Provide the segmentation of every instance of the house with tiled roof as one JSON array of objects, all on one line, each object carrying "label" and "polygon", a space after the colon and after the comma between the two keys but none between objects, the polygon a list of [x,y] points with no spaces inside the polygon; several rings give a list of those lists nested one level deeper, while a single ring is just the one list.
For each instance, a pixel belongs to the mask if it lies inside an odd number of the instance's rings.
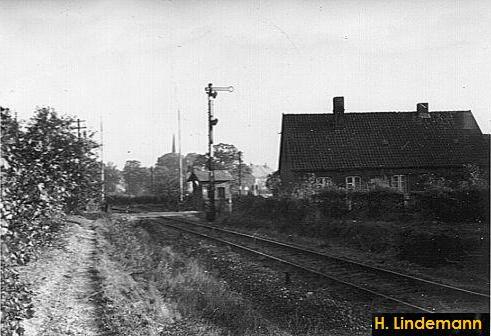
[{"label": "house with tiled roof", "polygon": [[334,97],[333,102],[333,113],[305,114],[283,114],[279,166],[280,177],[284,186],[294,183],[307,174],[313,174],[320,185],[334,184],[349,189],[365,189],[378,184],[385,184],[403,191],[412,190],[421,174],[433,173],[442,176],[462,174],[464,167],[469,164],[478,166],[488,172],[489,166],[489,136],[482,133],[471,111],[429,111],[428,103],[419,103],[415,112],[382,112],[344,113],[344,97]]}]

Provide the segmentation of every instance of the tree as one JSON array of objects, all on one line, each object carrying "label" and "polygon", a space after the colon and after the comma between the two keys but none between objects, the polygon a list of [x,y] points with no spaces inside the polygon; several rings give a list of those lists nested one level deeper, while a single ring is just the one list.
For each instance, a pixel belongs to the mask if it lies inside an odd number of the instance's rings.
[{"label": "tree", "polygon": [[122,179],[122,172],[118,170],[116,166],[112,162],[108,162],[108,163],[104,165],[104,178],[105,192],[109,193],[113,193],[117,191],[117,187],[120,183]]},{"label": "tree", "polygon": [[[13,121],[7,113],[2,117],[2,125],[15,135],[8,140],[8,146],[3,146],[2,152],[6,154],[5,158],[13,170],[5,170],[6,179],[16,179],[16,188],[22,191],[22,194],[15,194],[21,197],[20,208],[15,209],[24,216],[29,215],[31,211],[37,213],[36,207],[30,206],[22,207],[27,204],[37,203],[58,212],[62,208],[68,212],[79,210],[85,206],[88,201],[99,196],[100,184],[99,164],[94,150],[99,146],[90,138],[94,135],[89,133],[88,137],[79,137],[73,132],[72,125],[75,120],[69,117],[59,117],[53,108],[39,108],[24,128],[19,128],[17,121]],[[7,132],[1,135],[6,136]]]},{"label": "tree", "polygon": [[281,179],[280,177],[279,170],[276,171],[268,175],[266,181],[266,186],[271,192],[275,197],[279,196],[281,192]]},{"label": "tree", "polygon": [[179,162],[180,155],[176,153],[167,153],[157,159],[157,162],[154,169],[154,190],[157,195],[165,197],[169,199],[177,199],[179,194]]},{"label": "tree", "polygon": [[189,172],[196,168],[203,170],[207,169],[208,160],[208,156],[204,154],[193,153],[189,153],[185,156],[184,161],[185,169]]},{"label": "tree", "polygon": [[239,150],[233,145],[221,143],[214,145],[214,158],[213,162],[215,169],[222,169],[231,171],[238,166],[239,162]]},{"label": "tree", "polygon": [[34,250],[56,231],[56,220],[65,212],[79,211],[91,200],[100,198],[100,167],[94,152],[97,144],[91,140],[92,134],[87,137],[79,137],[73,133],[72,125],[75,120],[69,117],[60,117],[52,108],[39,108],[28,123],[18,121],[12,117],[10,111],[0,107],[1,121],[1,187],[2,204],[0,208],[1,222],[1,240],[2,252],[1,256],[2,274],[1,285],[2,329],[5,333],[22,335],[23,331],[19,320],[33,316],[29,299],[29,292],[18,279],[17,267],[26,263]]},{"label": "tree", "polygon": [[[193,153],[189,153],[184,157],[180,156],[176,153],[168,153],[159,157],[153,171],[154,178],[153,185],[153,192],[160,196],[172,199],[177,199],[179,192],[179,158],[181,158],[183,167],[183,181],[185,178],[185,171],[189,172],[194,169],[208,170],[208,155]],[[239,174],[244,181],[252,178],[251,172],[251,168],[246,164],[239,162],[239,150],[233,145],[221,143],[214,146],[213,166],[215,170],[226,170],[230,172],[234,179],[231,186],[238,191],[239,178]]]},{"label": "tree", "polygon": [[164,169],[168,172],[172,174],[178,175],[179,171],[179,154],[175,153],[168,153],[163,155],[157,159],[156,167],[160,167]]},{"label": "tree", "polygon": [[248,179],[252,178],[251,171],[251,167],[246,164],[240,162],[239,157],[239,150],[233,145],[221,143],[214,146],[214,159],[213,161],[214,169],[219,170],[219,169],[228,170],[231,174],[234,179],[232,183],[232,188],[236,191],[238,191],[239,183],[239,176],[244,181]]},{"label": "tree", "polygon": [[136,160],[127,160],[122,173],[127,186],[126,193],[133,195],[141,195],[148,191],[149,181],[151,177],[149,170],[141,166],[141,162]]}]

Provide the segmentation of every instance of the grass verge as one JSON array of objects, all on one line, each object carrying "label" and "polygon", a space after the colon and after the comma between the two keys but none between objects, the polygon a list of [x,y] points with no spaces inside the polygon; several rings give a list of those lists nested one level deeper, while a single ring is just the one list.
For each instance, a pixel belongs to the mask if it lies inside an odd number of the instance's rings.
[{"label": "grass verge", "polygon": [[101,287],[100,300],[103,310],[102,322],[106,330],[115,335],[158,335],[166,332],[175,335],[287,335],[253,309],[252,305],[239,294],[231,290],[226,283],[214,277],[195,260],[156,243],[149,234],[134,222],[124,218],[112,220],[108,219],[100,220],[97,230],[99,237],[99,252],[98,271],[101,278]]}]

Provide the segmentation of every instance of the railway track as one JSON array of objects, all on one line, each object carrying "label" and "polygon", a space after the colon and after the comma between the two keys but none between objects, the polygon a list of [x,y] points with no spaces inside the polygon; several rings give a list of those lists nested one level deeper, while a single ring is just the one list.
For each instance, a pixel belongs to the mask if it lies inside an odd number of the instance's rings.
[{"label": "railway track", "polygon": [[[380,268],[322,253],[298,246],[233,231],[175,218],[167,218],[182,225],[174,225],[167,223],[160,223],[178,230],[183,231],[217,241],[303,270],[344,284],[370,294],[419,311],[429,312],[472,311],[489,311],[489,294],[456,287]],[[183,228],[182,224],[193,226],[193,230]]]},{"label": "railway track", "polygon": [[345,285],[375,297],[388,301],[397,306],[409,307],[411,311],[430,312],[464,312],[489,311],[489,294],[449,285],[386,269],[323,253],[299,246],[207,225],[193,221],[170,217],[164,219],[151,219],[173,229],[210,239],[289,266]]}]

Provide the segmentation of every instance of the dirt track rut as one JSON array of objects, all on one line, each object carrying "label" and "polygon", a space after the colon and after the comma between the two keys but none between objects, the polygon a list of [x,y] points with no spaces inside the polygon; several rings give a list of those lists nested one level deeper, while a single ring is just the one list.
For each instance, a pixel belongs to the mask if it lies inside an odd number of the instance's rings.
[{"label": "dirt track rut", "polygon": [[96,298],[98,286],[97,282],[96,259],[96,236],[90,220],[77,217],[69,220],[62,239],[58,244],[39,259],[22,270],[22,275],[27,282],[32,284],[34,294],[33,301],[35,314],[32,319],[24,321],[24,327],[27,336],[62,335],[83,335],[90,336],[101,335],[98,327]]}]

